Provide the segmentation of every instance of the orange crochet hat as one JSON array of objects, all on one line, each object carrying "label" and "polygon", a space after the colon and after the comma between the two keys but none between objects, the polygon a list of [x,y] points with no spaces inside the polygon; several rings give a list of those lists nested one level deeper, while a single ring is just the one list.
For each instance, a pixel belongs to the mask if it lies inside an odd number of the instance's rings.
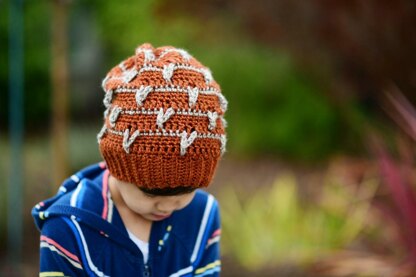
[{"label": "orange crochet hat", "polygon": [[209,186],[219,160],[225,149],[226,142],[224,113],[227,108],[227,101],[221,93],[219,85],[215,82],[209,69],[204,66],[184,50],[168,46],[154,49],[150,44],[143,44],[136,49],[134,56],[128,58],[110,70],[102,84],[105,93],[104,104],[106,108],[104,125],[97,137],[101,153],[111,174],[120,180],[135,184],[141,188],[152,189],[174,188],[179,186],[199,188]]}]

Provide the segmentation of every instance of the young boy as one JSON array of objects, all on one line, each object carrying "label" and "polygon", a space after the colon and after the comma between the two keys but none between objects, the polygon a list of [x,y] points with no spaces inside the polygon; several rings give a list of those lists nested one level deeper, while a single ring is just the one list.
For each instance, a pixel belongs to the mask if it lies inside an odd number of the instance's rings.
[{"label": "young boy", "polygon": [[216,168],[217,163],[225,149],[225,121],[223,117],[227,103],[209,70],[184,50],[171,47],[154,48],[148,43],[137,48],[134,55],[113,68],[103,81],[105,111],[104,116],[104,125],[97,137],[101,154],[105,161],[88,167],[65,180],[56,196],[38,204],[32,211],[37,227],[41,231],[40,244],[40,276],[218,276],[220,269],[219,247],[220,223],[218,204],[212,195],[198,189],[209,185]]}]

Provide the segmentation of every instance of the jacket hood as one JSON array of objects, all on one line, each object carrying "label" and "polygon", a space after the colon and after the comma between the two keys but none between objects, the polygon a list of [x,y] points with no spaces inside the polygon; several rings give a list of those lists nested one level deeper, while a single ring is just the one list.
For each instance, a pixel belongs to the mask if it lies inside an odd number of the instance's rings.
[{"label": "jacket hood", "polygon": [[89,166],[78,172],[63,182],[55,196],[39,203],[32,209],[32,215],[34,218],[37,228],[41,231],[46,221],[58,217],[65,217],[74,219],[105,236],[116,243],[122,245],[133,252],[136,251],[136,245],[130,240],[121,218],[115,208],[111,199],[108,183],[109,172],[104,162]]},{"label": "jacket hood", "polygon": [[[58,217],[75,219],[84,226],[88,226],[90,230],[95,230],[109,239],[133,252],[137,251],[137,247],[130,239],[128,233],[116,208],[112,201],[108,183],[109,172],[104,162],[92,165],[78,172],[63,182],[55,196],[39,203],[32,210],[32,215],[34,218],[37,228],[41,231],[47,221]],[[152,232],[158,239],[154,241],[159,244],[159,238],[163,236],[168,225],[175,221],[175,226],[186,226],[187,231],[178,231],[182,228],[177,228],[175,234],[184,242],[193,243],[188,236],[189,232],[194,233],[198,233],[199,224],[189,226],[188,221],[196,222],[200,221],[200,211],[204,209],[209,195],[205,192],[198,190],[193,199],[188,206],[181,210],[173,213],[171,217],[162,221],[155,221],[152,226]]]},{"label": "jacket hood", "polygon": [[[56,195],[44,201],[39,202],[32,210],[32,215],[34,218],[37,228],[41,230],[46,220],[58,214],[63,215],[59,213],[59,209],[63,211],[70,207],[85,210],[101,217],[100,211],[106,203],[101,196],[101,198],[96,197],[96,195],[102,195],[102,188],[101,184],[104,180],[104,175],[108,174],[105,163],[101,162],[87,167],[81,170],[64,181],[60,187]],[[88,197],[93,195],[95,197]],[[108,187],[103,189],[108,189]]]}]

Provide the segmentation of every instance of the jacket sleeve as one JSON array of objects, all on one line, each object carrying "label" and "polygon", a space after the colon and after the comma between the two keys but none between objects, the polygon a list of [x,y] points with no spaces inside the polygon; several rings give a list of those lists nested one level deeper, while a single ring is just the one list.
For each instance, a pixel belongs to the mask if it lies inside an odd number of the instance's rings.
[{"label": "jacket sleeve", "polygon": [[220,240],[221,232],[220,215],[217,201],[215,199],[211,213],[211,218],[210,223],[207,227],[205,238],[201,247],[204,247],[201,257],[194,268],[195,268],[193,273],[195,277],[210,276],[218,276],[221,270],[220,251]]},{"label": "jacket sleeve", "polygon": [[87,276],[83,270],[81,258],[78,251],[77,242],[68,224],[61,218],[51,218],[46,221],[42,227],[40,241],[40,271],[39,276]]}]

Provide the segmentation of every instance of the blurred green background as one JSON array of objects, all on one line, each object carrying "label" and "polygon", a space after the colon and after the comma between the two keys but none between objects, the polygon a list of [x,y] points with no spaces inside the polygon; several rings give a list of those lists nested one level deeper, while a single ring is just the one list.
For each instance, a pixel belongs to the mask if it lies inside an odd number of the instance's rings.
[{"label": "blurred green background", "polygon": [[[135,47],[148,41],[155,46],[170,45],[186,49],[211,69],[229,103],[227,114],[228,150],[210,190],[220,199],[223,215],[224,276],[381,276],[397,269],[412,272],[413,264],[404,262],[415,250],[406,246],[396,228],[404,228],[394,215],[394,193],[378,166],[381,157],[373,146],[381,145],[394,156],[394,162],[407,165],[409,171],[401,171],[410,191],[414,190],[415,179],[413,174],[414,142],[409,132],[416,119],[397,119],[395,106],[386,93],[408,100],[409,107],[416,99],[416,39],[413,31],[416,21],[416,4],[412,1],[319,1],[261,0],[169,1],[165,0],[117,1],[80,0],[76,1],[26,1],[23,5],[24,27],[24,143],[23,147],[24,209],[24,249],[21,263],[22,275],[36,275],[38,236],[30,217],[30,208],[39,201],[53,194],[58,185],[52,182],[52,101],[52,51],[54,40],[50,31],[56,22],[54,15],[58,6],[68,15],[67,24],[62,31],[67,39],[68,81],[67,150],[65,170],[68,174],[100,159],[95,136],[102,124],[103,111],[101,81],[109,69],[126,57],[132,55]],[[7,273],[6,220],[7,179],[10,171],[9,111],[9,47],[10,1],[0,1],[0,94],[0,173],[3,178],[0,206],[0,255]],[[356,272],[329,270],[342,267],[341,260],[349,260],[357,268]],[[392,220],[388,228],[381,228],[386,217]],[[416,210],[402,221],[416,219]],[[355,260],[368,261],[365,266],[354,264]],[[399,122],[409,122],[401,132]],[[235,222],[243,222],[239,229],[235,229]],[[337,252],[341,258],[331,260]],[[244,240],[246,247],[237,247]]]}]

